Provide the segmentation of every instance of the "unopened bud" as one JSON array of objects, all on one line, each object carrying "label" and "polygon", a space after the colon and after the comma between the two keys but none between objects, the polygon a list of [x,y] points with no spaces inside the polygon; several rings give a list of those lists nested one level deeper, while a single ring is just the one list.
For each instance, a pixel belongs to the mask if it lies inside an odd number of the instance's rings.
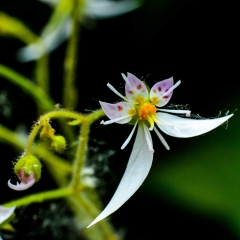
[{"label": "unopened bud", "polygon": [[19,191],[24,190],[29,188],[36,182],[40,179],[41,175],[41,164],[39,160],[35,157],[32,155],[26,155],[18,160],[14,167],[14,171],[18,177],[21,182],[20,184],[14,185],[10,183],[10,179],[8,182],[8,186],[13,189]]},{"label": "unopened bud", "polygon": [[58,136],[54,136],[50,144],[50,146],[51,150],[55,152],[60,153],[64,152],[66,148],[66,141],[64,137],[59,135]]}]

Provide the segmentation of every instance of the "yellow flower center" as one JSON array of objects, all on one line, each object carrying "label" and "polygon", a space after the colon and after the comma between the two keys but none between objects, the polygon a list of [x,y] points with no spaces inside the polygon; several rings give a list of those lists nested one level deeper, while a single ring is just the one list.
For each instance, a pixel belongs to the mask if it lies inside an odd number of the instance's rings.
[{"label": "yellow flower center", "polygon": [[143,103],[145,104],[141,105],[138,111],[138,115],[140,120],[147,120],[149,116],[151,116],[153,114],[155,115],[157,111],[157,109],[153,104],[149,103]]},{"label": "yellow flower center", "polygon": [[140,120],[148,120],[149,117],[151,117],[151,115],[155,115],[157,110],[157,108],[155,107],[156,106],[150,103],[145,103],[141,105],[138,111],[138,115]]},{"label": "yellow flower center", "polygon": [[150,126],[150,128],[148,129],[152,130],[154,126],[155,118],[156,120],[155,114],[156,116],[157,109],[154,105],[148,102],[146,104],[146,102],[142,104],[141,104],[138,109],[138,114],[139,120],[141,120],[149,122]]}]

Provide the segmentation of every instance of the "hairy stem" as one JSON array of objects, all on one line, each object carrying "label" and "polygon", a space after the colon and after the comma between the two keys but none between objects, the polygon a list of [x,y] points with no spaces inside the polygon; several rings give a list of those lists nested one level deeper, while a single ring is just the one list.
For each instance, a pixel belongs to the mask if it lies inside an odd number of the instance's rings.
[{"label": "hairy stem", "polygon": [[81,128],[78,145],[75,159],[74,163],[73,174],[71,185],[72,187],[76,187],[79,183],[80,182],[81,172],[83,168],[86,156],[86,152],[88,143],[88,139],[90,126],[89,122],[84,122],[83,124],[82,122]]},{"label": "hairy stem", "polygon": [[80,29],[80,25],[78,20],[79,16],[80,8],[80,1],[78,0],[72,0],[73,7],[72,8],[71,14],[72,28],[72,32],[70,36],[67,48],[66,55],[64,63],[64,70],[65,72],[63,90],[63,106],[69,108],[75,108],[77,104],[78,94],[75,84],[76,76],[77,59],[78,53],[78,45]]},{"label": "hairy stem", "polygon": [[49,94],[49,86],[50,88],[49,79],[49,61],[48,54],[46,53],[36,61],[35,76],[37,85],[42,88],[45,93]]},{"label": "hairy stem", "polygon": [[73,189],[69,188],[64,188],[62,189],[52,190],[40,193],[34,194],[21,198],[20,199],[11,201],[4,204],[3,205],[3,206],[8,207],[16,206],[17,207],[24,206],[28,205],[32,203],[39,202],[61,198],[69,196],[73,194]]}]

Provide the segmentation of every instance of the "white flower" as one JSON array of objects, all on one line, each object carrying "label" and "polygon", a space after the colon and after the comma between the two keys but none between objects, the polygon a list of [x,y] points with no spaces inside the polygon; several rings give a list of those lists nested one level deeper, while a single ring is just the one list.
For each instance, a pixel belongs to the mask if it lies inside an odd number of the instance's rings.
[{"label": "white flower", "polygon": [[[192,137],[203,134],[217,127],[229,119],[234,114],[214,119],[189,119],[190,111],[186,110],[173,110],[158,108],[162,107],[168,103],[172,95],[173,91],[180,84],[180,80],[173,86],[173,77],[156,83],[149,92],[145,84],[132,74],[128,73],[127,78],[123,73],[122,76],[126,83],[125,88],[126,97],[119,93],[113,86],[108,83],[107,86],[115,93],[125,101],[114,104],[100,102],[101,106],[103,110],[110,120],[100,122],[105,125],[113,123],[117,123],[122,124],[129,123],[134,125],[133,129],[127,139],[123,144],[121,149],[126,147],[133,135],[135,128],[138,127],[136,138],[133,148],[126,170],[114,195],[107,206],[100,214],[88,227],[89,227],[108,216],[119,208],[134,194],[144,181],[150,169],[152,162],[154,150],[150,131],[154,130],[166,149],[170,149],[167,143],[158,130],[158,128],[168,135],[181,138]],[[178,114],[179,116],[173,115],[168,113]]]},{"label": "white flower", "polygon": [[5,221],[11,216],[15,209],[15,207],[6,208],[1,206],[0,207],[0,224],[1,224]]},{"label": "white flower", "polygon": [[[39,0],[53,6],[61,4],[61,8],[58,5],[53,16],[43,30],[40,36],[41,40],[26,47],[20,49],[18,53],[18,57],[20,61],[25,62],[31,61],[40,58],[44,53],[53,51],[55,49],[68,38],[71,33],[72,25],[69,15],[71,7],[69,7],[69,0],[62,0],[59,4],[59,0]],[[126,13],[134,10],[142,5],[142,1],[138,0],[124,0],[120,1],[100,0],[86,0],[86,2],[83,11],[82,18],[103,19],[115,17]],[[82,21],[85,19],[79,19]]]}]

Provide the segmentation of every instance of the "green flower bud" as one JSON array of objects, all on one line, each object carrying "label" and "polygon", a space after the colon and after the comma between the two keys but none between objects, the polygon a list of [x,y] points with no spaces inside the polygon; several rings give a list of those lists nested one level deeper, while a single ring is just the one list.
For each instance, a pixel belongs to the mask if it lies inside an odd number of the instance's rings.
[{"label": "green flower bud", "polygon": [[41,175],[41,164],[39,160],[35,157],[32,155],[26,155],[18,160],[15,165],[14,167],[14,171],[15,173],[18,177],[21,182],[20,184],[14,185],[10,183],[10,179],[8,182],[8,186],[13,189],[19,191],[27,189],[40,179]]},{"label": "green flower bud", "polygon": [[54,136],[50,144],[50,146],[51,150],[55,152],[60,153],[64,152],[66,148],[66,141],[64,137],[59,135],[60,136]]}]

